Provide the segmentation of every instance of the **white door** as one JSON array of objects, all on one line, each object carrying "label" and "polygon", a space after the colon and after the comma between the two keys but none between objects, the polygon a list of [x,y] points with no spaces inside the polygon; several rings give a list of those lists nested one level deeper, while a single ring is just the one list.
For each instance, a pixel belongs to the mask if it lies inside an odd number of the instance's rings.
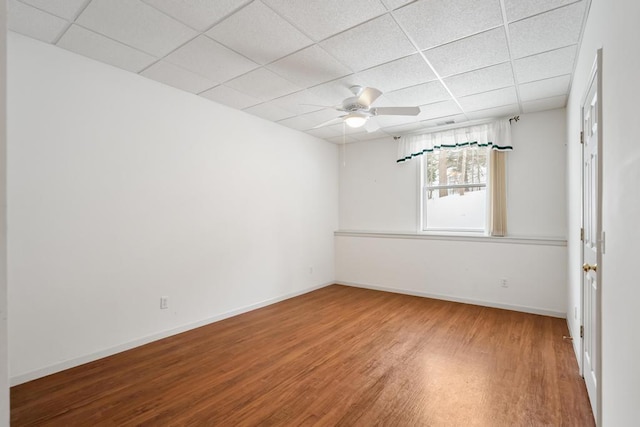
[{"label": "white door", "polygon": [[583,280],[582,302],[583,316],[583,374],[595,419],[599,421],[600,354],[600,305],[602,233],[601,218],[601,196],[602,192],[601,177],[601,130],[599,125],[601,110],[600,106],[601,88],[599,76],[601,75],[601,51],[599,51],[596,63],[582,107],[583,169],[583,264],[582,268],[584,273]]}]

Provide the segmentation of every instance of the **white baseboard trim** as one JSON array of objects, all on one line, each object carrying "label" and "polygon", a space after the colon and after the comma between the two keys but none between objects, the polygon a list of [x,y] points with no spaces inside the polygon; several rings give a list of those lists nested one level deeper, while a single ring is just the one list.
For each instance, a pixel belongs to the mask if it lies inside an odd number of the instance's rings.
[{"label": "white baseboard trim", "polygon": [[429,298],[468,304],[509,310],[566,319],[566,313],[557,311],[539,308],[494,302],[489,301],[458,297],[447,295],[422,292],[403,289],[391,288],[381,286],[339,281],[334,282],[341,285],[361,288],[381,291]]},{"label": "white baseboard trim", "polygon": [[572,331],[572,326],[571,322],[567,316],[567,326],[569,334],[572,338],[572,347],[574,351],[580,374],[583,375],[582,366],[581,350],[582,342],[582,338],[573,336]]},{"label": "white baseboard trim", "polygon": [[10,377],[10,386],[14,386],[87,363],[106,357],[165,338],[241,314],[261,308],[295,297],[326,287],[336,282],[330,282],[286,294],[216,315],[212,317],[164,331],[153,334],[93,353],[71,359],[39,369],[22,374]]}]

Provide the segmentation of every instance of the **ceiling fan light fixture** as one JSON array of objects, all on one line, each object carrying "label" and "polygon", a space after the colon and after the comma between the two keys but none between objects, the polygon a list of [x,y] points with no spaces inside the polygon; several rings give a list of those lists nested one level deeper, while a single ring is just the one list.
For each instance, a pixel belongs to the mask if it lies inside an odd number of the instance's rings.
[{"label": "ceiling fan light fixture", "polygon": [[344,121],[349,127],[353,128],[357,128],[363,126],[366,122],[368,118],[369,117],[365,115],[360,113],[351,113],[344,117]]}]

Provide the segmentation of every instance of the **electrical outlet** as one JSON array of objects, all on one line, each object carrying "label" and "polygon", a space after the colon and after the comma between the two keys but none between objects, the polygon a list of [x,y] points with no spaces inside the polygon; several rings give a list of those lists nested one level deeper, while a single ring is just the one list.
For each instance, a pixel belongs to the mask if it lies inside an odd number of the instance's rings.
[{"label": "electrical outlet", "polygon": [[501,281],[501,287],[506,288],[510,287],[509,286],[506,278],[502,278]]},{"label": "electrical outlet", "polygon": [[309,274],[313,274],[313,268],[311,265],[309,268]]},{"label": "electrical outlet", "polygon": [[166,296],[162,296],[164,297],[160,297],[160,309],[168,309],[168,297]]}]

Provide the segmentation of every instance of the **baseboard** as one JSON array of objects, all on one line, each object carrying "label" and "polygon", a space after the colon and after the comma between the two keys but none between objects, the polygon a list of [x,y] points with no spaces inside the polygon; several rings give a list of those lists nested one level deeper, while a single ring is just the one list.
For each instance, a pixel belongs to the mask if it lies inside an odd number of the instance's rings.
[{"label": "baseboard", "polygon": [[193,329],[264,307],[298,296],[320,289],[335,283],[334,281],[315,286],[299,291],[289,293],[236,309],[199,321],[177,327],[172,329],[149,335],[145,337],[127,342],[120,345],[82,356],[36,370],[15,376],[10,377],[10,386],[14,386],[84,364],[128,350]]},{"label": "baseboard", "polygon": [[336,283],[341,285],[368,289],[402,294],[429,298],[469,304],[496,308],[541,315],[566,319],[566,313],[557,311],[533,307],[524,306],[501,303],[489,301],[458,297],[447,295],[422,292],[403,289],[391,288],[381,286],[347,282],[336,281]]},{"label": "baseboard", "polygon": [[569,336],[573,337],[571,338],[572,343],[572,347],[574,351],[580,374],[583,375],[582,368],[581,348],[582,342],[582,338],[577,338],[573,336],[572,331],[572,326],[570,321],[567,316],[567,327],[569,332]]}]

